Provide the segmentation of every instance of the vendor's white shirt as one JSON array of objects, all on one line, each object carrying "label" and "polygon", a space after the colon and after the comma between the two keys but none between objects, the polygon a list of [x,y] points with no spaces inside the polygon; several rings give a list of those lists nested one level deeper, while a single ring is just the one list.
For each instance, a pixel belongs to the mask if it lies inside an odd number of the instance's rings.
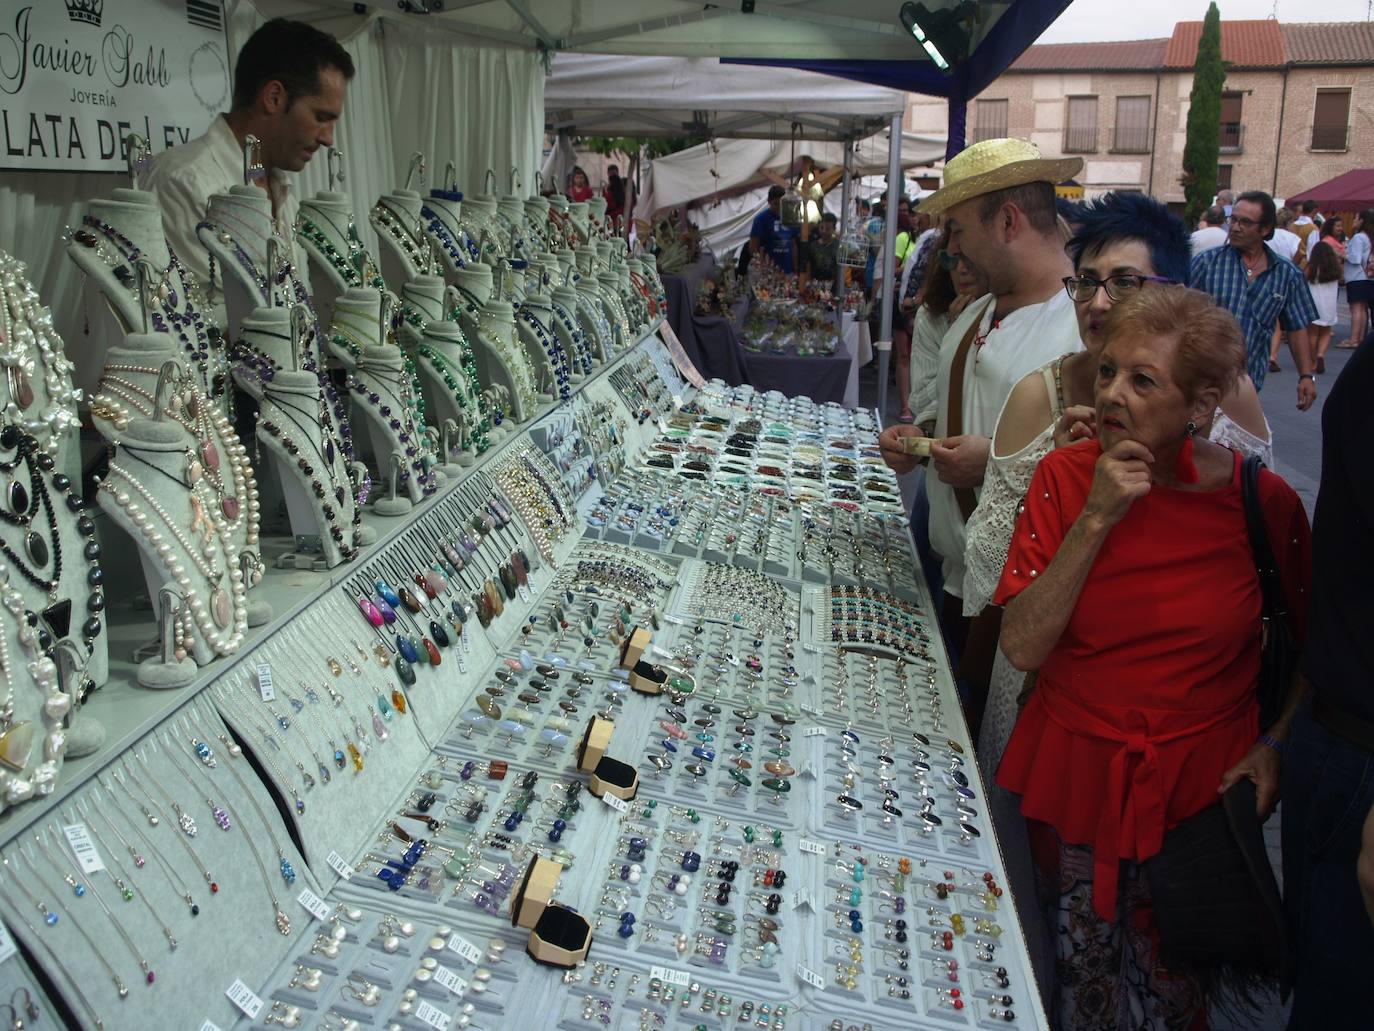
[{"label": "vendor's white shirt", "polygon": [[[158,155],[143,182],[144,187],[157,195],[162,212],[165,232],[169,245],[206,291],[212,306],[222,302],[219,290],[210,285],[209,253],[197,237],[196,226],[205,220],[208,202],[213,195],[228,193],[231,186],[243,184],[243,150],[224,117],[219,115],[201,137]],[[288,255],[294,248],[294,230],[299,204],[285,172],[274,171],[268,182],[276,213],[277,232],[287,246]]]},{"label": "vendor's white shirt", "polygon": [[[1015,310],[992,329],[995,300],[990,294],[972,303],[949,328],[941,343],[937,388],[939,401],[935,437],[947,436],[949,381],[954,355],[970,326],[978,319],[986,343],[969,347],[963,383],[962,433],[991,437],[1007,397],[1019,379],[1061,355],[1082,349],[1074,305],[1064,290],[1057,290],[1048,300]],[[934,475],[928,475],[927,486],[930,507],[929,528],[931,547],[941,556],[945,590],[961,598],[964,580],[965,526],[953,488]]]}]

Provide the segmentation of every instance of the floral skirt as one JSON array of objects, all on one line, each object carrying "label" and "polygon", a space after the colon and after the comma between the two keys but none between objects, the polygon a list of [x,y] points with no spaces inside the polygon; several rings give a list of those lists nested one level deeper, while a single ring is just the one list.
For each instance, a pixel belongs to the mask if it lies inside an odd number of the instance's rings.
[{"label": "floral skirt", "polygon": [[1055,944],[1054,982],[1051,988],[1051,1025],[1059,1031],[1202,1031],[1207,1028],[1207,998],[1195,977],[1165,968],[1159,960],[1159,939],[1146,872],[1138,862],[1122,861],[1116,923],[1105,922],[1093,909],[1093,853],[1091,847],[1067,844],[1046,824],[1029,820],[1030,839],[1037,880],[1037,892]]}]

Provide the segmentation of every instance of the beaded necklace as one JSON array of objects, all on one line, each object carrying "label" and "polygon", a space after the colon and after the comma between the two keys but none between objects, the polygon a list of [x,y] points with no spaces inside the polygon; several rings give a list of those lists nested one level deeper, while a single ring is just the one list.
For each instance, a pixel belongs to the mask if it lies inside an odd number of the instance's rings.
[{"label": "beaded necklace", "polygon": [[558,388],[557,393],[559,398],[565,400],[570,397],[570,378],[568,364],[568,357],[556,335],[547,331],[527,305],[522,304],[516,308],[516,317],[532,331],[548,359]]},{"label": "beaded necklace", "polygon": [[[53,326],[52,316],[25,275],[25,264],[0,251],[0,361],[6,366],[10,388],[10,403],[6,415],[10,421],[42,441],[61,436],[78,422],[76,407],[81,397],[80,391],[73,389],[71,375],[74,366],[65,356],[63,342]],[[41,367],[46,389],[46,405],[31,416],[29,411],[35,399],[30,379],[34,372],[35,358]]]},{"label": "beaded necklace", "polygon": [[551,303],[554,319],[560,324],[567,336],[570,344],[569,354],[570,370],[579,372],[584,375],[589,374],[592,367],[591,357],[585,341],[585,337],[572,312],[555,299]]},{"label": "beaded necklace", "polygon": [[[379,390],[356,374],[348,376],[348,387],[358,396],[372,406],[397,436],[403,448],[406,464],[416,473],[423,495],[428,496],[438,487],[433,474],[427,470],[423,447],[422,424],[415,419],[412,382],[404,369],[395,370],[360,359],[357,366],[358,373],[366,375],[383,389],[387,389],[392,403],[386,403]],[[402,468],[401,481],[406,483],[409,474]]]},{"label": "beaded necklace", "polygon": [[[342,231],[323,209],[317,209],[334,231],[333,238],[303,213],[298,216],[295,228],[297,236],[320,255],[348,286],[385,289],[386,285],[373,260],[364,247],[359,237],[353,215],[349,214],[346,226]],[[333,242],[341,238],[348,254],[341,253]]]},{"label": "beaded necklace", "polygon": [[534,413],[537,406],[537,392],[536,379],[527,356],[520,345],[514,340],[513,325],[502,320],[498,320],[484,309],[478,313],[478,323],[500,355],[502,362],[512,379],[527,418]]},{"label": "beaded necklace", "polygon": [[457,268],[467,268],[469,262],[480,261],[480,253],[474,243],[464,235],[460,241],[454,231],[444,223],[439,213],[427,205],[421,207],[421,215],[424,220],[424,227],[428,234],[442,249]]},{"label": "beaded necklace", "polygon": [[426,274],[431,267],[429,250],[423,239],[423,227],[417,219],[413,225],[408,225],[409,218],[396,211],[383,201],[379,201],[369,212],[369,220],[377,231],[383,233],[398,247],[417,274]]}]

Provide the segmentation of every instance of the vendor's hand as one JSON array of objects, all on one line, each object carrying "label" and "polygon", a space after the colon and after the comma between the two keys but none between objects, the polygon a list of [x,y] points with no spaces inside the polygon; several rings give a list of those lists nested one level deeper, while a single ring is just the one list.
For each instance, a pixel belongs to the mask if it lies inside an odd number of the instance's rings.
[{"label": "vendor's hand", "polygon": [[1096,438],[1095,410],[1091,406],[1081,405],[1074,405],[1068,407],[1057,421],[1053,435],[1055,448],[1061,448],[1085,440],[1090,440]]},{"label": "vendor's hand", "polygon": [[971,488],[981,485],[984,478],[991,442],[989,437],[975,435],[959,435],[931,444],[931,460],[937,474],[942,481],[956,488]]},{"label": "vendor's hand", "polygon": [[1317,397],[1316,383],[1311,378],[1301,378],[1297,385],[1297,408],[1302,411],[1308,411]]},{"label": "vendor's hand", "polygon": [[902,451],[901,438],[906,437],[920,436],[921,432],[917,427],[907,424],[894,424],[885,428],[880,435],[879,444],[884,462],[898,475],[903,475],[912,471],[920,461],[917,456]]},{"label": "vendor's hand", "polygon": [[1121,520],[1135,501],[1145,496],[1151,488],[1150,467],[1155,459],[1152,454],[1140,441],[1122,440],[1101,455],[1097,461],[1092,485],[1080,517],[1089,517],[1109,528]]},{"label": "vendor's hand", "polygon": [[1267,820],[1274,810],[1278,800],[1281,768],[1281,758],[1277,750],[1267,745],[1256,742],[1239,762],[1223,774],[1217,794],[1222,794],[1244,777],[1252,781],[1256,789],[1256,813],[1261,823]]}]

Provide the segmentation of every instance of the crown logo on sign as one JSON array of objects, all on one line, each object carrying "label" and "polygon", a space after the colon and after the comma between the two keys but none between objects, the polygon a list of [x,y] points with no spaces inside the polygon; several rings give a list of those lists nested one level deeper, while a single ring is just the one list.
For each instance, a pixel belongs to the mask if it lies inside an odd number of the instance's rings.
[{"label": "crown logo on sign", "polygon": [[74,22],[83,22],[97,26],[101,24],[104,0],[65,0],[69,19]]}]

